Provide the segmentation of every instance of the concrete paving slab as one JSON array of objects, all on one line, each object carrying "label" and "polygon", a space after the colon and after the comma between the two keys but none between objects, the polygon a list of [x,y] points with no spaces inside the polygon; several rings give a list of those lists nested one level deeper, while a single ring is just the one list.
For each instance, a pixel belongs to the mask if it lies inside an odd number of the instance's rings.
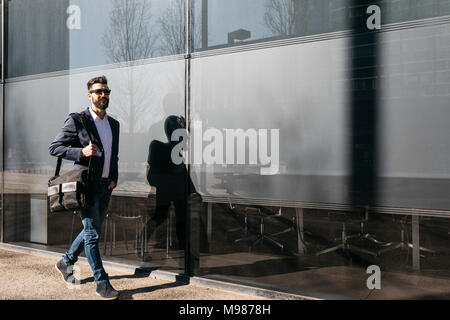
[{"label": "concrete paving slab", "polygon": [[[32,253],[19,251],[10,249],[0,248],[0,300],[102,300],[95,292],[96,286],[89,265],[81,260],[76,265],[79,269],[74,270],[79,274],[79,284],[67,285],[54,267],[59,258]],[[179,281],[160,279],[154,277],[144,272],[132,272],[105,266],[105,270],[109,274],[111,283],[115,289],[119,291],[121,300],[271,300],[267,297],[251,295],[193,284],[187,284]]]}]

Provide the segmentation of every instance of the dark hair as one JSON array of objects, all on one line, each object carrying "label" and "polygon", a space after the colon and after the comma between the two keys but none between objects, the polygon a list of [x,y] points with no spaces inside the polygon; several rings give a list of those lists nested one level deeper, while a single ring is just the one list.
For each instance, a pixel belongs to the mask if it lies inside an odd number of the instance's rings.
[{"label": "dark hair", "polygon": [[107,84],[107,79],[103,74],[102,76],[93,78],[87,82],[87,86],[88,90],[90,90],[92,86],[96,83]]},{"label": "dark hair", "polygon": [[184,117],[180,116],[170,115],[172,116],[167,117],[164,124],[164,129],[167,137],[170,143],[172,134],[176,129],[185,128],[185,121]]}]

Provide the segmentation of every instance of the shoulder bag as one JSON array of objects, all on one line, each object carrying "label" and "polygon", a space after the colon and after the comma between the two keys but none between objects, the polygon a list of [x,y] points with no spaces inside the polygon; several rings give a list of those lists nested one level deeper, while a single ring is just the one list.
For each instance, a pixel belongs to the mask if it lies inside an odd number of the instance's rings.
[{"label": "shoulder bag", "polygon": [[[54,176],[49,179],[48,184],[48,197],[50,212],[79,211],[92,205],[90,194],[90,183],[89,176],[91,164],[91,157],[89,161],[88,169],[71,170],[61,174],[60,173],[62,158],[58,157],[57,164]],[[84,116],[78,112],[77,114],[88,134],[90,140],[92,141],[91,135],[86,128]]]}]

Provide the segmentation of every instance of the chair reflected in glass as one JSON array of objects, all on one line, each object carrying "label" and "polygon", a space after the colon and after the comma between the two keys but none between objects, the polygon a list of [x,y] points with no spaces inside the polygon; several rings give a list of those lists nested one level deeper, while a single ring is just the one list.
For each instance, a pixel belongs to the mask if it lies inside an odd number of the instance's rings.
[{"label": "chair reflected in glass", "polygon": [[147,247],[147,233],[146,224],[149,217],[154,213],[156,205],[156,197],[155,193],[151,193],[146,197],[112,196],[105,220],[104,249],[104,255],[107,251],[108,236],[109,238],[109,255],[112,257],[113,249],[117,247],[116,225],[119,221],[119,228],[122,229],[122,239],[125,245],[125,255],[129,252],[127,229],[134,224],[134,251],[142,259],[144,259]]},{"label": "chair reflected in glass", "polygon": [[[367,249],[360,246],[356,246],[354,243],[361,240],[368,240],[378,245],[384,245],[384,243],[378,240],[371,234],[365,231],[364,228],[368,220],[368,212],[366,209],[365,216],[362,220],[359,212],[333,212],[333,215],[342,217],[341,221],[339,222],[342,226],[341,233],[341,237],[334,240],[341,242],[336,245],[326,249],[316,252],[316,256],[319,256],[328,253],[337,251],[341,251],[345,253],[349,253],[366,254],[375,257],[377,256],[377,252],[371,251]],[[347,232],[348,226],[350,224],[354,224],[357,223],[360,225],[360,232],[358,233],[349,235]],[[355,213],[359,217],[354,217]],[[351,244],[349,240],[354,240]]]},{"label": "chair reflected in glass", "polygon": [[[303,254],[306,252],[306,243],[303,239],[303,228],[300,221],[298,212],[290,219],[284,216],[282,207],[276,208],[252,205],[240,205],[236,206],[229,203],[226,207],[233,217],[239,221],[241,226],[227,230],[228,233],[235,232],[242,230],[245,235],[241,238],[235,239],[233,243],[249,243],[249,251],[252,251],[254,246],[265,242],[275,248],[280,249],[281,254],[287,252],[287,247],[285,243],[280,240],[283,235],[291,232],[297,236],[298,253]],[[269,226],[272,230],[276,232],[268,232]]]},{"label": "chair reflected in glass", "polygon": [[[408,259],[410,249],[413,250],[414,246],[410,239],[411,238],[408,231],[407,225],[413,225],[413,221],[412,216],[400,216],[393,219],[394,222],[400,225],[400,237],[399,241],[393,241],[386,244],[386,248],[383,249],[378,252],[378,256],[383,254],[397,249],[403,250],[407,250],[407,257]],[[436,254],[436,251],[420,246],[418,247],[420,252],[424,252],[432,254]],[[417,218],[417,229],[418,225],[419,218]]]},{"label": "chair reflected in glass", "polygon": [[244,230],[247,235],[249,228],[249,217],[254,217],[259,220],[259,232],[249,236],[235,240],[235,243],[241,242],[245,242],[249,241],[253,243],[250,244],[250,250],[257,244],[261,242],[267,242],[272,244],[278,247],[283,251],[284,245],[274,239],[270,235],[265,232],[265,228],[266,220],[270,218],[270,216],[265,216],[261,209],[257,207],[246,207],[244,210]]}]

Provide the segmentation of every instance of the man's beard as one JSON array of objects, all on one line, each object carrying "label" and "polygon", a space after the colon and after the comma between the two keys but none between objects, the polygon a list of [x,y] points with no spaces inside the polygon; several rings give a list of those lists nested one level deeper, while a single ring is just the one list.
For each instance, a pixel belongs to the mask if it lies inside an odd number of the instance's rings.
[{"label": "man's beard", "polygon": [[102,99],[98,99],[100,100],[94,101],[95,108],[96,107],[103,110],[107,109],[109,104],[109,99],[104,99],[107,101],[102,103]]}]

